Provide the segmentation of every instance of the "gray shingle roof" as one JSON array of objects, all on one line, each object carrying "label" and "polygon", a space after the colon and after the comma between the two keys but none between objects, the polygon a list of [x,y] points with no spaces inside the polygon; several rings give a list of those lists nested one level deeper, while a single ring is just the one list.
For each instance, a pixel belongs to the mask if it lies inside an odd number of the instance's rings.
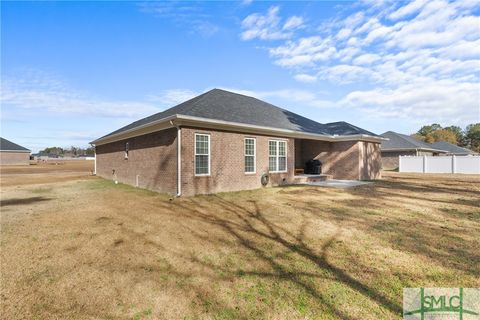
[{"label": "gray shingle roof", "polygon": [[231,122],[290,130],[309,133],[331,135],[335,134],[340,135],[347,135],[364,134],[374,136],[378,135],[345,122],[339,122],[322,124],[255,98],[219,89],[214,89],[209,91],[164,111],[134,122],[107,135],[102,138],[141,126],[170,116],[179,115],[198,117]]},{"label": "gray shingle roof", "polygon": [[30,150],[26,148],[12,142],[6,139],[0,137],[0,150],[3,151],[30,151]]},{"label": "gray shingle roof", "polygon": [[413,149],[411,150],[420,149],[435,150],[442,151],[442,149],[438,149],[434,147],[430,144],[420,141],[419,141],[414,138],[407,135],[397,133],[392,131],[389,131],[381,134],[381,136],[390,140],[386,141],[382,141],[381,145],[381,149],[384,150],[389,149],[387,150],[394,149],[404,150]]},{"label": "gray shingle roof", "polygon": [[442,141],[441,141],[440,142],[436,142],[432,144],[431,144],[433,148],[438,149],[445,150],[453,154],[477,154],[473,151],[450,143]]}]

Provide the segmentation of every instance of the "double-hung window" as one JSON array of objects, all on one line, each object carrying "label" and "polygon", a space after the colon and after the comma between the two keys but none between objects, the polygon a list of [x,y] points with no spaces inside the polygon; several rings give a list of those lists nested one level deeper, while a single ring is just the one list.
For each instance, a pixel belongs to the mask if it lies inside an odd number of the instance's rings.
[{"label": "double-hung window", "polygon": [[273,140],[269,140],[269,172],[287,172],[287,155],[286,157],[287,150],[286,141]]},{"label": "double-hung window", "polygon": [[255,138],[245,138],[244,141],[244,149],[245,173],[255,173],[256,171],[256,142]]},{"label": "double-hung window", "polygon": [[199,176],[206,175],[210,175],[210,135],[206,134],[195,134],[195,175]]}]

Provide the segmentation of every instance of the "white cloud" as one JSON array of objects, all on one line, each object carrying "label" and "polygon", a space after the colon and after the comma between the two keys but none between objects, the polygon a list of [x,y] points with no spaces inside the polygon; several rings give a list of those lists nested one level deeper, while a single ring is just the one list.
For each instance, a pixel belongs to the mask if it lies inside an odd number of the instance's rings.
[{"label": "white cloud", "polygon": [[138,5],[139,11],[163,19],[168,19],[174,22],[176,26],[187,28],[190,33],[194,33],[206,38],[215,35],[220,29],[219,25],[214,23],[214,17],[201,6],[193,2],[187,1],[149,1],[145,2],[140,2]]},{"label": "white cloud", "polygon": [[311,37],[301,38],[297,41],[288,41],[285,45],[270,49],[270,55],[278,58],[275,63],[282,66],[289,67],[303,65],[309,65],[314,62],[327,60],[336,53],[336,49],[331,44],[331,39],[323,39],[317,36]]},{"label": "white cloud", "polygon": [[342,40],[346,39],[352,32],[353,31],[349,28],[342,28],[337,34],[337,39]]},{"label": "white cloud", "polygon": [[194,22],[192,27],[194,31],[202,36],[207,38],[212,36],[217,33],[220,29],[218,26],[210,22],[206,21],[203,21],[199,20],[201,21]]},{"label": "white cloud", "polygon": [[322,79],[326,79],[332,82],[335,82],[341,84],[346,84],[356,82],[361,79],[374,77],[375,75],[373,71],[367,68],[345,64],[341,64],[330,67],[321,69],[319,75]]},{"label": "white cloud", "polygon": [[164,107],[172,107],[180,103],[188,100],[200,94],[201,93],[186,89],[171,89],[162,91],[158,94],[152,94],[147,96],[147,99],[152,102],[159,106]]},{"label": "white cloud", "polygon": [[346,47],[348,48],[341,49],[341,50],[337,52],[336,57],[340,62],[345,63],[346,63],[352,60],[357,54],[361,52],[362,51],[358,48],[354,47]]},{"label": "white cloud", "polygon": [[241,26],[243,30],[241,37],[242,40],[251,40],[257,38],[263,40],[274,40],[287,39],[293,36],[293,31],[302,27],[304,22],[302,17],[294,16],[287,19],[282,28],[281,25],[281,19],[278,14],[279,10],[279,6],[271,6],[265,16],[259,13],[254,13],[246,17],[242,22]]},{"label": "white cloud", "polygon": [[334,106],[330,100],[322,99],[322,96],[326,94],[325,92],[313,92],[308,90],[290,89],[286,89],[267,91],[245,90],[244,89],[228,88],[224,87],[222,89],[241,94],[254,97],[260,99],[268,100],[275,99],[279,99],[286,102],[287,104],[296,105],[299,103],[309,106],[319,108],[326,108]]},{"label": "white cloud", "polygon": [[355,28],[365,20],[365,14],[362,12],[360,11],[356,13],[349,16],[345,21],[345,25],[350,27],[351,28]]},{"label": "white cloud", "polygon": [[353,61],[353,64],[358,65],[368,65],[380,59],[382,57],[378,56],[380,55],[367,53],[356,57]]},{"label": "white cloud", "polygon": [[425,123],[435,121],[441,123],[467,123],[479,121],[480,113],[480,93],[478,85],[471,83],[457,83],[450,80],[445,80],[432,83],[414,83],[400,86],[394,89],[387,89],[381,88],[363,91],[355,91],[350,93],[338,103],[339,105],[362,109],[378,117],[407,118],[411,118],[425,122]]},{"label": "white cloud", "polygon": [[467,41],[461,40],[450,45],[451,46],[444,47],[438,50],[440,56],[445,58],[454,59],[469,59],[467,58],[478,59],[480,56],[480,39],[473,41]]},{"label": "white cloud", "polygon": [[65,83],[54,76],[35,71],[31,71],[15,78],[4,77],[1,87],[1,92],[0,97],[2,105],[12,105],[24,109],[36,109],[41,111],[61,114],[84,115],[104,117],[136,118],[160,111],[155,106],[149,103],[132,101],[115,101],[95,97],[79,91],[69,88]]},{"label": "white cloud", "polygon": [[303,26],[304,22],[303,18],[298,16],[293,16],[289,18],[288,18],[283,27],[283,30],[290,30],[300,28]]},{"label": "white cloud", "polygon": [[[293,36],[267,51],[275,64],[293,71],[294,80],[308,83],[326,81],[338,85],[338,92],[343,90],[345,97],[339,100],[341,105],[376,113],[380,115],[396,117],[400,114],[408,119],[417,119],[422,113],[427,118],[462,119],[471,121],[475,115],[478,119],[480,83],[480,19],[478,15],[479,1],[465,1],[451,2],[443,0],[426,1],[370,3],[366,2],[350,5],[358,11],[345,17],[343,9],[335,18],[323,23],[316,29],[307,26],[298,37]],[[357,86],[363,88],[351,90]]]},{"label": "white cloud", "polygon": [[418,12],[428,1],[429,0],[415,0],[402,7],[401,7],[396,11],[390,14],[389,17],[390,19],[395,20],[414,13]]},{"label": "white cloud", "polygon": [[294,79],[300,82],[309,83],[315,82],[317,79],[317,77],[315,76],[310,75],[306,74],[298,74],[294,76]]}]

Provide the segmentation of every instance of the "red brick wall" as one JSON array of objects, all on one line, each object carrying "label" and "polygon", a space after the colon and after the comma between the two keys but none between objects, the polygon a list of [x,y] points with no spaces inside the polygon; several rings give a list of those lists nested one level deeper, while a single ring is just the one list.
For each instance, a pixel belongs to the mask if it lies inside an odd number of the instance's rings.
[{"label": "red brick wall", "polygon": [[0,164],[3,165],[27,165],[31,162],[29,162],[30,158],[30,154],[27,152],[15,152],[1,151],[0,154]]},{"label": "red brick wall", "polygon": [[[416,150],[411,150],[413,151],[391,151],[393,152],[382,151],[381,154],[382,159],[381,160],[383,169],[388,170],[397,169],[399,166],[399,156],[413,156],[417,155]],[[431,151],[428,155],[432,155]]]},{"label": "red brick wall", "polygon": [[299,145],[301,150],[296,150],[299,157],[296,161],[296,165],[300,168],[304,167],[305,162],[311,159],[319,159],[322,163],[322,173],[328,174],[332,175],[334,179],[349,179],[353,180],[364,179],[375,179],[380,178],[380,159],[379,144],[375,143],[358,141],[332,142],[309,140],[297,140],[295,144]]},{"label": "red brick wall", "polygon": [[[177,162],[177,129],[173,128],[107,144],[96,146],[96,174],[104,178],[121,182],[135,186],[138,174],[138,186],[144,188],[160,192],[172,194],[176,194]],[[125,159],[125,143],[129,141],[129,152],[128,159]],[[115,176],[112,174],[115,169]]]},{"label": "red brick wall", "polygon": [[358,144],[360,149],[359,159],[360,171],[360,180],[370,180],[377,179],[381,178],[381,166],[382,164],[380,148],[380,144],[376,143],[368,142],[364,141],[360,141]]},{"label": "red brick wall", "polygon": [[[233,191],[258,188],[262,187],[260,182],[260,178],[262,174],[268,171],[268,140],[273,139],[281,139],[287,141],[287,173],[270,173],[270,185],[276,185],[292,182],[294,169],[294,152],[295,148],[293,139],[270,136],[244,134],[232,132],[191,128],[182,128],[182,195],[188,195]],[[195,176],[194,171],[194,137],[195,133],[205,133],[210,134],[211,148],[211,165],[210,176]],[[256,174],[246,174],[244,171],[244,138],[251,137],[256,138]]]},{"label": "red brick wall", "polygon": [[417,154],[415,155],[420,156],[437,156],[438,154],[439,153],[435,153],[427,151],[417,151]]},{"label": "red brick wall", "polygon": [[[276,136],[254,135],[225,131],[186,127],[181,129],[182,155],[182,195],[188,196],[192,195],[253,189],[262,187],[260,180],[262,174],[268,172],[268,141],[272,139],[287,140],[287,173],[270,173],[270,185],[287,184],[293,182],[295,162],[302,167],[305,161],[313,158],[320,159],[323,164],[322,171],[338,179],[374,179],[380,177],[380,156],[378,144],[358,141],[334,143],[310,140],[298,140]],[[138,176],[138,186],[156,191],[175,194],[177,190],[177,129],[170,129],[103,145],[97,146],[97,175],[109,179],[136,186]],[[211,164],[209,176],[195,176],[194,167],[194,141],[195,133],[210,134]],[[244,141],[246,137],[256,138],[256,173],[250,174],[244,172]],[[125,160],[125,144],[129,141],[129,157]],[[298,148],[294,148],[297,142]]]}]

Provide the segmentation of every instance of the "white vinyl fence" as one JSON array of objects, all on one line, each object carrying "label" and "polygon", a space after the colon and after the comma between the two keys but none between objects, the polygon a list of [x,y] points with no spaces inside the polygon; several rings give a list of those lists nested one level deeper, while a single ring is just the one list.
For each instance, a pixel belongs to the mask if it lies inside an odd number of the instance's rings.
[{"label": "white vinyl fence", "polygon": [[399,156],[399,172],[433,173],[452,173],[475,174],[480,174],[480,156]]}]

